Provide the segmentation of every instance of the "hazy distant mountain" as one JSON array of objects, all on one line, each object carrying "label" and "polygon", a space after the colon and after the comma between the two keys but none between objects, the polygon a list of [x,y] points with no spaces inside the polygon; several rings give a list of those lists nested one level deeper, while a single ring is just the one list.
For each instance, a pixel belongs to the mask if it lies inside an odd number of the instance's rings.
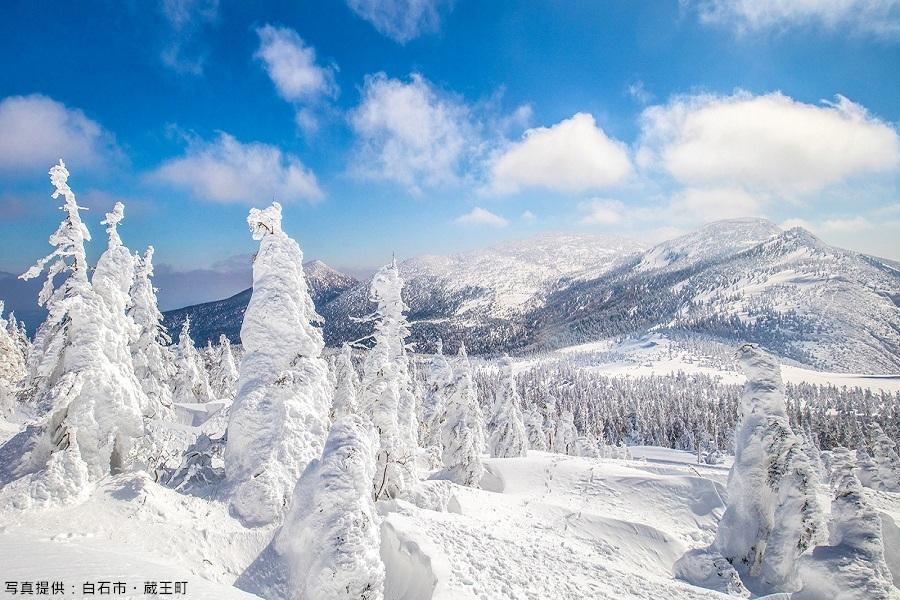
[{"label": "hazy distant mountain", "polygon": [[[252,293],[252,287],[226,299],[199,304],[164,312],[164,324],[177,341],[184,319],[189,316],[191,320],[191,336],[196,344],[205,345],[208,340],[216,342],[221,334],[225,334],[232,342],[240,343],[240,329],[245,311]],[[325,305],[346,290],[358,284],[357,280],[332,268],[320,260],[313,260],[304,264],[304,269],[312,298],[318,311],[322,310]]]}]

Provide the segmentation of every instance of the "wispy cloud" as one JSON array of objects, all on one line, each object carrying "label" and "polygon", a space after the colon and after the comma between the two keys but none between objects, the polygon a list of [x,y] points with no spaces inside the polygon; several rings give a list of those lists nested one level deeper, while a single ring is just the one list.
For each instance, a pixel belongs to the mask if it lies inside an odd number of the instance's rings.
[{"label": "wispy cloud", "polygon": [[75,169],[94,170],[101,169],[122,158],[122,154],[115,142],[114,136],[79,110],[67,107],[63,104],[45,96],[35,94],[27,96],[9,96],[0,101],[0,170],[33,178],[36,171],[44,170],[62,158]]},{"label": "wispy cloud", "polygon": [[209,141],[191,139],[184,155],[165,162],[150,175],[151,179],[189,191],[196,199],[224,203],[251,203],[276,195],[280,202],[305,201],[314,202],[320,200],[324,195],[313,172],[302,164],[298,157],[283,152],[277,147],[257,142],[243,143],[223,131],[216,139]]},{"label": "wispy cloud", "polygon": [[357,136],[358,147],[353,169],[362,176],[396,182],[404,186],[413,194],[421,194],[423,189],[458,182],[462,174],[464,158],[475,154],[480,141],[471,120],[470,109],[462,100],[439,91],[420,75],[414,73],[408,81],[393,79],[381,73],[366,77],[361,103],[350,113],[350,123]]},{"label": "wispy cloud", "polygon": [[217,20],[219,13],[219,0],[160,0],[160,10],[170,29],[167,33],[167,40],[161,52],[162,62],[180,74],[202,75],[206,58],[206,49],[200,38],[203,29]]},{"label": "wispy cloud", "polygon": [[480,207],[475,207],[469,212],[456,218],[454,222],[460,225],[473,226],[487,226],[500,228],[508,226],[507,219]]},{"label": "wispy cloud", "polygon": [[346,0],[347,4],[357,15],[370,23],[383,35],[400,44],[404,44],[424,34],[437,32],[440,28],[442,15],[452,9],[454,0]]}]

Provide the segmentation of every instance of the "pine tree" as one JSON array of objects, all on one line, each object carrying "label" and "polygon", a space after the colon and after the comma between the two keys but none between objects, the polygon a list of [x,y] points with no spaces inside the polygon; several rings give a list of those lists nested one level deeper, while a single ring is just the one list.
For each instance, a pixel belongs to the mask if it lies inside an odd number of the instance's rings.
[{"label": "pine tree", "polygon": [[896,450],[896,443],[888,437],[877,423],[873,425],[873,441],[874,461],[877,466],[880,489],[884,491],[895,492],[900,492],[900,458]]},{"label": "pine tree", "polygon": [[796,560],[822,536],[821,513],[815,494],[815,474],[810,467],[799,440],[788,424],[779,365],[773,357],[752,344],[745,344],[739,351],[742,366],[748,379],[740,405],[741,421],[736,441],[735,461],[728,478],[728,505],[718,528],[715,547],[745,578],[757,581],[760,587],[768,591],[792,591],[796,586]]},{"label": "pine tree", "polygon": [[210,375],[210,386],[215,397],[219,399],[233,399],[236,392],[235,388],[239,374],[228,338],[223,333],[219,339],[219,345],[213,350],[214,360]]},{"label": "pine tree", "polygon": [[571,411],[563,410],[557,423],[556,432],[553,439],[554,445],[553,451],[562,454],[573,455],[575,451],[575,441],[578,435],[574,422],[574,416]]},{"label": "pine tree", "polygon": [[461,485],[477,487],[483,475],[483,470],[476,430],[478,416],[475,409],[477,403],[471,369],[464,345],[461,345],[454,369],[454,378],[441,421],[442,460],[446,477]]},{"label": "pine tree", "polygon": [[175,359],[176,374],[174,378],[173,401],[179,403],[186,404],[205,403],[213,399],[207,372],[202,357],[195,347],[190,334],[190,318],[185,318],[179,338]]},{"label": "pine tree", "polygon": [[151,415],[164,415],[172,412],[172,389],[175,372],[174,358],[170,348],[171,338],[162,324],[163,317],[158,307],[156,291],[152,284],[154,247],[149,245],[142,258],[135,259],[135,277],[129,293],[130,297],[130,306],[128,314],[138,328],[137,334],[130,346],[131,355],[135,373],[146,396],[148,397]]},{"label": "pine tree", "polygon": [[512,364],[508,359],[503,362],[501,367],[502,375],[500,387],[496,390],[495,411],[491,421],[495,424],[490,440],[491,457],[520,457],[527,456],[528,442],[520,408],[521,402],[512,372]]},{"label": "pine tree", "polygon": [[303,255],[299,245],[282,230],[282,207],[277,202],[265,210],[251,209],[247,220],[254,239],[261,243],[253,264],[253,293],[245,313],[241,333],[243,349],[237,393],[230,415],[224,456],[226,477],[232,491],[231,508],[246,524],[259,525],[270,523],[280,518],[301,473],[309,462],[320,455],[327,435],[329,391],[326,363],[321,356],[324,345],[322,333],[311,324],[319,319],[309,293],[303,267]]},{"label": "pine tree", "polygon": [[[0,418],[8,417],[12,412],[15,405],[15,390],[25,375],[25,360],[18,345],[17,341],[9,331],[17,332],[15,325],[8,327],[7,321],[3,319],[4,302],[0,300]],[[14,322],[14,316],[10,314],[10,322]]]},{"label": "pine tree", "polygon": [[536,405],[532,405],[526,412],[524,418],[524,422],[528,438],[528,445],[531,450],[544,451],[548,451],[547,441],[544,429],[544,418],[542,410]]},{"label": "pine tree", "polygon": [[358,405],[357,392],[360,384],[358,375],[352,363],[351,347],[345,343],[335,361],[335,388],[331,411],[331,421],[333,422],[347,415],[358,414],[359,409]]},{"label": "pine tree", "polygon": [[419,435],[420,445],[425,448],[440,448],[441,444],[440,440],[441,418],[453,379],[453,371],[443,352],[443,345],[442,340],[438,339],[436,345],[436,352],[430,360],[426,379],[426,385],[423,400],[420,407],[419,424],[420,422]]},{"label": "pine tree", "polygon": [[844,600],[898,600],[900,593],[894,586],[891,573],[886,563],[881,519],[877,511],[872,508],[867,501],[861,485],[850,464],[844,462],[838,466],[834,474],[838,482],[832,504],[832,518],[829,545],[816,547],[800,559],[799,571],[803,589],[791,596],[795,600],[818,600],[824,598],[832,598]]},{"label": "pine tree", "polygon": [[[67,183],[69,173],[62,160],[50,170],[51,183],[55,186],[54,198],[63,197],[66,217],[49,241],[56,249],[21,276],[25,279],[37,278],[48,264],[47,275],[38,302],[48,310],[48,316],[38,330],[27,367],[28,372],[24,394],[33,398],[38,415],[42,417],[41,440],[34,444],[17,469],[19,473],[30,473],[27,493],[20,498],[22,505],[64,503],[83,496],[91,483],[110,473],[126,468],[132,440],[144,432],[140,408],[146,402],[129,360],[122,360],[128,353],[128,339],[118,328],[106,304],[88,280],[84,243],[90,236],[80,217],[75,195]],[[64,273],[64,278],[58,287],[54,287],[54,279]]]},{"label": "pine tree", "polygon": [[401,297],[402,282],[396,263],[392,262],[378,271],[373,278],[370,289],[370,300],[377,305],[375,313],[368,318],[375,320],[374,343],[365,360],[362,387],[361,406],[376,428],[380,440],[373,490],[374,499],[398,497],[406,492],[417,480],[415,459],[417,452],[415,405],[410,388],[408,361],[404,341],[408,334],[408,327],[404,314],[407,308]]},{"label": "pine tree", "polygon": [[332,426],[321,458],[311,462],[298,482],[283,526],[276,539],[276,549],[283,558],[289,574],[289,598],[300,600],[319,598],[357,600],[381,600],[384,596],[385,569],[380,556],[380,540],[379,521],[370,490],[375,473],[378,435],[360,415],[342,415]]}]

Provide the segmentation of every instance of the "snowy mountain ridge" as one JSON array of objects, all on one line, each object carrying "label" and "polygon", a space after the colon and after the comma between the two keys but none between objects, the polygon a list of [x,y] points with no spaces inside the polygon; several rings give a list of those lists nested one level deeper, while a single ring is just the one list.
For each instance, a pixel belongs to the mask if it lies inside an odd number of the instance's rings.
[{"label": "snowy mountain ridge", "polygon": [[[650,330],[666,330],[763,343],[783,357],[814,368],[837,371],[900,372],[900,273],[891,262],[830,246],[801,228],[783,231],[768,220],[752,218],[713,222],[688,234],[646,249],[637,243],[618,237],[551,233],[450,256],[421,256],[399,263],[413,340],[419,350],[430,351],[439,337],[452,347],[463,341],[472,352],[481,353],[554,348]],[[319,262],[309,276],[317,308],[324,319],[324,335],[329,346],[366,337],[369,326],[352,319],[369,313],[368,282],[356,282]],[[179,324],[178,315],[190,313],[200,329],[224,332],[236,342],[243,308],[249,298],[249,290],[228,299],[166,313],[166,325]]]}]

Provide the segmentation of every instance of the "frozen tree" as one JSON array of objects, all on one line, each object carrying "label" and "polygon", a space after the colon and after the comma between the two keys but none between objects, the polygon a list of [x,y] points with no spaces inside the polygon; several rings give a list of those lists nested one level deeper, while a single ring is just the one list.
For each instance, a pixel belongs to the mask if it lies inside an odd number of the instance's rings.
[{"label": "frozen tree", "polygon": [[532,405],[525,413],[524,419],[528,440],[528,445],[531,450],[544,451],[548,450],[546,437],[544,429],[544,418],[543,413],[537,405]]},{"label": "frozen tree", "polygon": [[857,466],[856,473],[861,482],[861,484],[872,489],[880,490],[883,486],[881,479],[880,469],[872,456],[864,446],[860,445],[856,451],[856,462]]},{"label": "frozen tree", "polygon": [[14,312],[10,311],[6,322],[6,326],[8,334],[13,341],[20,353],[23,361],[27,359],[28,354],[31,344],[27,334],[24,322],[17,321]]},{"label": "frozen tree", "polygon": [[478,486],[483,474],[483,469],[476,431],[478,416],[475,409],[477,402],[471,369],[464,345],[461,345],[454,370],[454,379],[446,401],[441,423],[442,460],[446,477],[459,484],[474,487]]},{"label": "frozen tree", "polygon": [[[54,198],[63,197],[66,217],[50,239],[55,250],[22,275],[23,280],[38,277],[47,265],[47,277],[39,296],[39,303],[48,310],[47,318],[38,330],[27,367],[26,393],[32,396],[42,422],[40,436],[31,447],[17,470],[21,474],[30,473],[22,503],[43,505],[68,502],[85,494],[90,483],[108,474],[126,468],[132,440],[142,434],[143,425],[140,408],[146,401],[131,366],[127,336],[117,328],[121,323],[112,317],[107,305],[88,280],[84,243],[90,236],[80,217],[75,195],[67,183],[69,173],[62,160],[50,170],[51,183],[55,186]],[[63,275],[59,287],[54,287],[54,280]]]},{"label": "frozen tree", "polygon": [[[4,302],[0,300],[0,418],[8,416],[15,405],[15,390],[25,375],[25,360],[14,336],[17,332],[16,326],[8,327],[7,321],[3,319]],[[11,313],[9,317],[11,323],[14,323],[14,317]]]},{"label": "frozen tree", "polygon": [[276,539],[276,549],[284,561],[289,578],[289,597],[298,600],[318,598],[357,600],[381,600],[384,596],[385,569],[380,556],[380,539],[379,522],[371,492],[375,471],[378,436],[365,419],[358,415],[342,415],[332,425],[321,458],[311,462],[298,482],[285,521]]},{"label": "frozen tree", "polygon": [[105,219],[100,223],[107,225],[108,247],[99,259],[91,279],[93,288],[106,304],[119,328],[128,334],[130,342],[137,335],[136,326],[126,313],[131,303],[130,292],[135,276],[135,259],[123,244],[117,229],[118,225],[124,218],[124,204],[118,201],[111,212],[105,214]]},{"label": "frozen tree", "polygon": [[247,220],[254,239],[261,243],[253,264],[253,292],[243,320],[241,338],[244,351],[240,365],[236,397],[230,414],[224,458],[226,476],[232,490],[231,507],[244,522],[253,525],[262,525],[279,519],[299,477],[308,463],[320,455],[327,433],[329,389],[326,364],[321,355],[324,345],[322,333],[311,323],[319,318],[310,297],[303,269],[303,255],[299,245],[281,229],[281,204],[274,203],[268,209],[251,209]]},{"label": "frozen tree", "polygon": [[578,436],[574,441],[572,454],[576,456],[592,458],[598,458],[600,454],[597,440],[590,436]]},{"label": "frozen tree", "polygon": [[235,394],[235,387],[239,374],[228,338],[224,334],[219,337],[219,344],[213,351],[213,362],[210,374],[210,386],[215,397],[219,399],[233,399]]},{"label": "frozen tree", "polygon": [[735,460],[728,479],[728,504],[717,531],[715,547],[745,578],[766,591],[792,591],[796,586],[796,562],[800,555],[815,543],[822,533],[821,512],[815,494],[815,476],[797,436],[792,432],[787,419],[779,366],[775,358],[752,344],[745,344],[739,349],[740,361],[748,379],[740,406],[740,426],[736,440]]},{"label": "frozen tree", "polygon": [[130,306],[128,314],[137,327],[137,333],[130,346],[132,361],[136,375],[149,402],[151,413],[164,414],[172,409],[172,385],[175,373],[175,367],[170,347],[171,339],[162,324],[163,317],[158,307],[156,291],[152,284],[154,247],[149,245],[143,256],[135,260],[135,276],[130,291]]},{"label": "frozen tree", "polygon": [[190,335],[190,318],[185,318],[179,338],[175,358],[175,365],[176,371],[173,383],[173,400],[178,403],[188,404],[209,402],[213,397],[203,358],[196,348]]},{"label": "frozen tree", "polygon": [[554,447],[551,449],[555,452],[562,454],[573,455],[575,448],[575,441],[578,435],[574,422],[574,416],[571,411],[563,410],[556,425],[556,432],[553,438]]},{"label": "frozen tree", "polygon": [[824,598],[847,600],[897,600],[900,596],[900,590],[894,587],[891,573],[886,565],[881,517],[866,501],[861,484],[849,464],[843,463],[836,469],[835,476],[839,480],[832,504],[832,516],[829,545],[818,546],[800,559],[799,573],[802,580],[802,589],[790,597],[795,600],[818,600]]},{"label": "frozen tree", "polygon": [[351,349],[349,345],[345,343],[335,361],[335,387],[331,411],[331,418],[332,422],[344,416],[358,413],[357,391],[360,385],[357,373],[352,363]]},{"label": "frozen tree", "polygon": [[557,446],[555,440],[557,425],[559,418],[556,399],[553,395],[548,395],[544,402],[542,415],[543,419],[543,423],[542,427],[548,450],[554,452]]},{"label": "frozen tree", "polygon": [[511,363],[507,358],[501,366],[502,372],[501,386],[496,390],[495,401],[495,411],[492,417],[494,428],[490,438],[490,451],[492,457],[519,457],[527,455],[528,441],[520,407],[521,402],[513,376]]},{"label": "frozen tree", "polygon": [[900,492],[900,458],[896,450],[896,443],[888,437],[878,425],[874,423],[873,430],[873,443],[874,459],[878,472],[878,478],[881,491]]},{"label": "frozen tree", "polygon": [[378,271],[372,279],[369,298],[377,305],[375,313],[367,318],[375,320],[374,345],[368,353],[364,365],[361,406],[376,428],[379,436],[379,446],[373,490],[375,500],[385,497],[393,498],[403,494],[417,481],[415,458],[417,450],[415,403],[411,391],[407,357],[404,341],[408,334],[408,327],[404,312],[407,308],[401,297],[402,282],[396,264],[392,262]]},{"label": "frozen tree", "polygon": [[453,371],[443,352],[443,342],[438,338],[436,352],[431,358],[426,376],[425,390],[420,408],[419,423],[420,423],[419,434],[420,445],[425,448],[440,447],[440,420],[453,378]]}]

